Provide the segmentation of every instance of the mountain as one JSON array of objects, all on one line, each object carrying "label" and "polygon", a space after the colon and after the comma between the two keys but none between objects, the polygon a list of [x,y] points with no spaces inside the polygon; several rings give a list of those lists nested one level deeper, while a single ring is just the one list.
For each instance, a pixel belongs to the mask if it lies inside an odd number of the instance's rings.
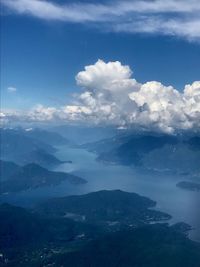
[{"label": "mountain", "polygon": [[[0,205],[0,219],[1,223],[0,232],[0,245],[1,253],[4,251],[9,254],[11,251],[11,260],[13,257],[13,253],[16,253],[13,258],[19,260],[19,267],[22,259],[20,254],[18,255],[19,252],[23,254],[31,251],[29,250],[36,250],[43,247],[51,247],[55,242],[55,245],[59,246],[59,242],[63,243],[64,242],[68,242],[75,238],[79,234],[84,230],[87,234],[88,229],[83,225],[66,218],[51,218],[43,217],[38,214],[26,209],[8,204],[5,203]],[[14,264],[9,266],[16,266]],[[1,264],[1,257],[0,262]]]},{"label": "mountain", "polygon": [[121,157],[121,161],[125,164],[129,164],[134,163],[135,165],[139,165],[142,164],[142,160],[143,156],[157,149],[161,149],[165,146],[174,146],[177,144],[177,140],[175,137],[167,136],[141,136],[143,137],[135,138],[131,139],[120,146],[119,147],[116,152],[117,152],[117,156]]},{"label": "mountain", "polygon": [[55,255],[51,261],[54,265],[52,266],[75,267],[79,266],[84,267],[92,266],[95,267],[117,267],[121,266],[126,267],[184,267],[199,267],[200,259],[200,245],[186,238],[184,234],[178,232],[172,227],[161,224],[156,224],[138,228],[133,231],[124,231],[116,232],[90,242],[84,247],[77,251]]},{"label": "mountain", "polygon": [[186,190],[194,191],[198,191],[196,192],[200,191],[200,183],[196,183],[187,181],[183,181],[178,183],[177,184],[176,186]]},{"label": "mountain", "polygon": [[79,145],[90,142],[94,142],[98,141],[102,139],[109,138],[116,135],[117,134],[119,130],[115,129],[117,128],[112,127],[94,126],[96,127],[81,125],[59,125],[61,126],[56,126],[51,129],[50,130],[58,133],[72,142]]},{"label": "mountain", "polygon": [[31,151],[29,153],[21,155],[17,158],[15,160],[17,163],[22,165],[32,163],[38,164],[44,167],[49,168],[50,166],[50,168],[60,164],[69,162],[71,161],[62,161],[57,158],[52,154],[46,152],[46,151],[39,149]]},{"label": "mountain", "polygon": [[191,138],[184,140],[178,139],[177,144],[173,145],[166,145],[161,148],[158,148],[152,151],[143,158],[143,164],[146,168],[150,169],[163,170],[170,170],[176,173],[183,174],[188,174],[188,176],[196,176],[200,180],[200,148],[197,146],[194,147],[194,140],[200,141],[200,137],[195,137],[195,139]]},{"label": "mountain", "polygon": [[13,175],[15,173],[20,170],[20,166],[19,166],[16,164],[12,162],[8,162],[0,160],[0,175],[1,179],[0,180],[1,182],[5,180],[9,179],[9,177]]},{"label": "mountain", "polygon": [[171,171],[177,173],[185,173],[200,176],[200,136],[190,137],[174,136],[166,135],[126,135],[124,136],[117,136],[114,138],[106,139],[95,143],[85,144],[85,148],[98,154],[98,160],[114,163],[128,165],[132,165],[144,168],[149,170],[164,171]]},{"label": "mountain", "polygon": [[193,137],[188,140],[188,144],[189,144],[191,149],[199,151],[200,149],[200,137],[198,136],[194,136],[196,137]]},{"label": "mountain", "polygon": [[22,129],[0,129],[1,145],[1,152],[0,157],[2,160],[14,162],[20,165],[23,165],[29,163],[37,163],[43,165],[44,167],[48,166],[55,165],[62,163],[62,161],[58,160],[53,154],[55,153],[56,149],[51,145],[41,141],[39,139],[35,139],[30,136],[27,136]]},{"label": "mountain", "polygon": [[109,233],[104,233],[91,225],[80,222],[76,222],[68,218],[52,217],[46,217],[23,208],[13,206],[3,203],[0,207],[0,219],[1,223],[0,234],[0,246],[1,252],[0,265],[3,267],[24,267],[29,266],[36,267],[41,266],[86,267],[90,266],[99,267],[116,267],[120,266],[127,267],[153,267],[157,266],[162,267],[199,267],[200,256],[199,252],[200,248],[199,244],[188,239],[184,231],[181,230],[182,224],[174,225],[170,227],[166,224],[161,224],[145,225],[132,229],[116,231]]},{"label": "mountain", "polygon": [[52,199],[42,204],[40,204],[37,211],[41,212],[43,214],[47,215],[65,217],[71,218],[75,220],[82,221],[90,223],[100,224],[109,230],[115,230],[119,228],[128,226],[135,227],[142,224],[162,220],[166,220],[170,219],[170,215],[151,209],[157,203],[145,197],[140,196],[134,193],[130,193],[119,190],[115,190],[111,191],[103,190],[104,191],[93,192],[88,194],[77,196],[69,196],[62,198],[58,198]]},{"label": "mountain", "polygon": [[[72,175],[67,173],[59,172],[53,172],[46,169],[34,163],[26,165],[22,167],[15,164],[11,166],[11,163],[6,163],[8,162],[1,161],[1,193],[13,192],[17,192],[30,189],[34,189],[39,187],[50,186],[55,186],[59,184],[63,181],[67,181],[72,184],[83,184],[87,181],[77,176]],[[8,166],[15,168],[10,168],[10,172],[6,171]]]},{"label": "mountain", "polygon": [[114,149],[118,147],[127,141],[131,138],[129,135],[125,135],[119,134],[113,137],[100,140],[99,140],[95,142],[91,142],[80,145],[81,148],[89,150],[89,151],[97,153],[99,155],[109,153]]},{"label": "mountain", "polygon": [[55,152],[55,149],[50,145],[46,143],[42,142],[30,137],[24,135],[23,131],[20,129],[21,130],[15,129],[2,129],[1,127],[0,131],[1,143],[1,152],[8,155],[17,153],[18,155],[19,151],[21,154],[26,153],[39,149],[41,149],[49,153],[51,153]]},{"label": "mountain", "polygon": [[52,146],[67,145],[71,144],[70,143],[70,141],[65,138],[61,135],[55,132],[49,131],[44,129],[36,128],[29,128],[27,129],[19,129],[24,136],[37,140],[44,143],[48,144]]},{"label": "mountain", "polygon": [[1,204],[0,207],[0,222],[1,220],[0,235],[1,240],[0,245],[0,249],[4,249],[8,247],[12,247],[17,245],[21,245],[34,242],[40,241],[44,238],[46,230],[46,226],[40,221],[38,217],[33,214],[22,208],[13,206],[8,204]]}]

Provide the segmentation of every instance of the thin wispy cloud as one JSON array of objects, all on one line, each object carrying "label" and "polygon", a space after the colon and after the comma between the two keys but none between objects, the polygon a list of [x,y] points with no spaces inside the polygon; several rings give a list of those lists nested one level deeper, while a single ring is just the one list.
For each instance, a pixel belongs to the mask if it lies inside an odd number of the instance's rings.
[{"label": "thin wispy cloud", "polygon": [[17,88],[12,86],[11,86],[7,88],[7,91],[10,93],[16,93],[17,92]]},{"label": "thin wispy cloud", "polygon": [[76,1],[66,4],[59,4],[54,1],[40,0],[2,0],[2,4],[12,12],[21,15],[27,15],[36,17],[45,20],[54,20],[72,23],[88,24],[91,26],[98,26],[102,29],[109,31],[133,33],[141,33],[166,35],[170,35],[195,41],[200,41],[200,0],[170,0],[166,1],[160,0],[145,0],[109,1],[103,4],[93,4],[85,2],[80,2]]}]

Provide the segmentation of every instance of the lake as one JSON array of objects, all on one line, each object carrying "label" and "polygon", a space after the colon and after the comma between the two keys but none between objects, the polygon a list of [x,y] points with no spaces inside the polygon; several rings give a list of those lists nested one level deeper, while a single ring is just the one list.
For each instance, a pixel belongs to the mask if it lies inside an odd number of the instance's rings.
[{"label": "lake", "polygon": [[199,213],[200,193],[198,192],[189,191],[176,187],[176,184],[181,181],[186,180],[185,178],[177,175],[170,175],[165,173],[161,173],[146,171],[136,168],[118,165],[106,164],[102,162],[96,161],[96,155],[83,149],[74,148],[70,148],[66,146],[57,147],[56,157],[62,160],[72,160],[72,163],[62,164],[53,170],[58,171],[69,172],[86,179],[89,183],[82,185],[71,185],[67,182],[64,182],[57,186],[51,187],[39,188],[35,190],[29,190],[25,192],[8,194],[3,196],[3,201],[7,201],[16,205],[21,205],[26,207],[34,205],[36,202],[44,200],[51,197],[58,197],[75,194],[82,194],[105,189],[110,190],[115,189],[119,189],[130,192],[134,192],[144,196],[146,196],[157,202],[156,210],[157,209],[168,213],[173,216],[169,223],[174,223],[182,221],[191,225],[194,229],[190,233],[190,237],[194,240],[200,241],[200,215]]}]

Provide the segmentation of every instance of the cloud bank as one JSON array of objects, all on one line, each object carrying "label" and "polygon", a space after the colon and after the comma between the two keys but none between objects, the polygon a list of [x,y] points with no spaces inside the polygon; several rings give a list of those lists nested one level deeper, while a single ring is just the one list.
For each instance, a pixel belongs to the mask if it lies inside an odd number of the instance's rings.
[{"label": "cloud bank", "polygon": [[122,65],[119,61],[107,63],[99,59],[94,65],[86,66],[84,70],[80,72],[76,75],[76,84],[82,88],[82,92],[76,95],[72,104],[58,108],[39,105],[25,113],[18,111],[5,111],[0,114],[3,122],[15,121],[46,122],[52,121],[81,122],[89,124],[95,124],[112,125],[117,127],[130,128],[141,130],[164,132],[172,134],[181,131],[192,131],[196,132],[200,130],[200,81],[196,81],[190,85],[186,85],[183,91],[180,92],[171,86],[166,86],[156,81],[152,81],[142,84],[138,82],[132,77],[133,73],[129,66]]},{"label": "cloud bank", "polygon": [[44,20],[51,20],[72,23],[79,23],[88,25],[98,27],[102,30],[118,32],[135,33],[169,35],[179,37],[189,40],[198,41],[200,40],[200,4],[199,0],[170,0],[166,1],[162,0],[126,0],[122,1],[118,0],[107,0],[104,4],[96,3],[94,4],[87,2],[72,1],[65,4],[59,4],[54,1],[42,0],[2,0],[2,4],[11,12],[16,14],[32,16]]}]

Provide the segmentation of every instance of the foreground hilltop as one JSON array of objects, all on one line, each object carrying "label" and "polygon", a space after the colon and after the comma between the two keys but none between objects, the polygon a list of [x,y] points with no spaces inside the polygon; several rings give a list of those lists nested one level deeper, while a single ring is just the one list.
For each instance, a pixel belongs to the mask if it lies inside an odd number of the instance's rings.
[{"label": "foreground hilltop", "polygon": [[94,192],[83,195],[77,196],[70,196],[62,198],[58,198],[52,199],[42,204],[40,204],[37,211],[41,212],[43,214],[59,217],[64,217],[73,218],[76,220],[85,221],[85,222],[98,224],[104,225],[105,228],[115,229],[115,228],[119,229],[126,226],[136,227],[145,223],[158,221],[170,219],[170,216],[168,214],[157,211],[150,209],[156,206],[156,202],[155,202],[148,198],[140,196],[140,195],[133,193],[124,192],[120,190],[111,190],[113,191],[101,190],[103,191]]},{"label": "foreground hilltop", "polygon": [[164,218],[171,218],[167,214],[152,210],[156,203],[149,199],[133,193],[129,193],[118,190],[112,191],[100,191],[84,195],[53,199],[39,205],[34,210],[30,210],[5,204],[0,205],[0,219],[1,223],[0,236],[0,250],[2,254],[0,261],[1,266],[6,267],[36,267],[41,266],[45,267],[50,266],[61,267],[86,267],[90,266],[99,267],[117,267],[121,266],[126,267],[199,267],[200,257],[200,245],[192,241],[187,238],[187,233],[189,226],[182,223],[170,226],[166,223],[154,223]]}]

